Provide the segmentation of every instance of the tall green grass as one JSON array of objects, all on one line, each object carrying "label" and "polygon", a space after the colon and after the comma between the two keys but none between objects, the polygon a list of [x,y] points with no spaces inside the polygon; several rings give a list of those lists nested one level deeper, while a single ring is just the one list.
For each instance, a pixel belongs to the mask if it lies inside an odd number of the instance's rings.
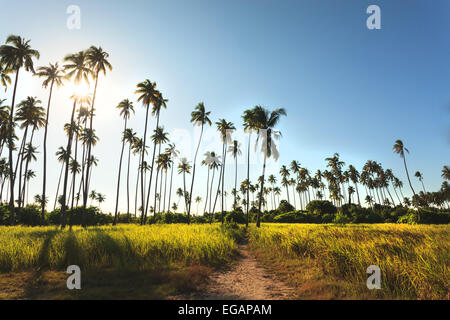
[{"label": "tall green grass", "polygon": [[211,265],[219,265],[231,259],[237,250],[236,238],[242,234],[242,229],[232,230],[216,225],[179,225],[170,225],[131,226],[127,225],[82,228],[76,227],[62,231],[54,227],[0,227],[0,271],[5,272],[38,268],[61,269],[73,264],[77,265],[84,269],[91,269],[107,267],[133,269],[142,269],[169,266],[174,264],[183,266],[196,264]]},{"label": "tall green grass", "polygon": [[366,272],[368,265],[378,265],[381,270],[382,289],[373,292],[373,297],[383,298],[442,299],[449,299],[450,273],[450,227],[446,225],[439,226],[427,225],[416,226],[387,224],[371,225],[349,225],[345,226],[296,224],[297,225],[269,224],[259,229],[252,227],[249,233],[249,242],[252,248],[278,259],[290,259],[307,260],[321,271],[325,278],[343,280],[354,293],[367,291],[366,281],[369,276]]}]

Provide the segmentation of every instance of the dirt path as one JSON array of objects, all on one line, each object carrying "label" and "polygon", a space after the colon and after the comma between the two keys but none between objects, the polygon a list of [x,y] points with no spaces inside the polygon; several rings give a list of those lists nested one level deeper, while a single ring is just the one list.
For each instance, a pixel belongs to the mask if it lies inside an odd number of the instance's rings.
[{"label": "dirt path", "polygon": [[204,291],[188,298],[184,296],[171,297],[173,299],[217,300],[215,299],[234,300],[282,300],[295,299],[295,295],[294,290],[279,280],[275,275],[271,274],[256,261],[250,253],[247,244],[239,245],[240,255],[237,262],[230,270],[217,272],[213,273],[210,277],[210,282]]}]

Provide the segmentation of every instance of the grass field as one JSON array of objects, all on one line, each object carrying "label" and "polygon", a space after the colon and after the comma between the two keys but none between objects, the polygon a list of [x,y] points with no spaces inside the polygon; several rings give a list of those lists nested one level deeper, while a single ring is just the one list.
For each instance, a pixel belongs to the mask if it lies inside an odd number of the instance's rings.
[{"label": "grass field", "polygon": [[[349,225],[345,226],[301,224],[264,224],[260,230],[252,226],[249,231],[249,243],[254,253],[273,271],[297,287],[300,298],[345,298],[428,299],[449,299],[450,272],[450,227],[446,225],[440,226],[417,226],[388,224],[368,225]],[[378,265],[381,270],[381,290],[367,290],[366,283],[368,276],[365,271],[369,265]]]},{"label": "grass field", "polygon": [[[31,278],[35,284],[26,291],[14,292],[8,295],[3,290],[4,298],[18,297],[34,293],[39,296],[46,295],[41,289],[46,288],[51,291],[55,283],[65,291],[66,268],[70,265],[77,265],[81,267],[85,289],[73,294],[82,294],[82,298],[115,297],[98,291],[98,286],[104,289],[117,287],[121,288],[115,295],[133,298],[162,298],[167,295],[191,289],[206,279],[207,269],[225,265],[232,260],[237,251],[237,239],[242,236],[243,229],[222,228],[218,225],[172,225],[133,226],[123,225],[112,227],[95,227],[84,229],[80,227],[62,231],[55,227],[0,227],[0,286],[11,288],[16,281],[18,286],[29,283]],[[140,293],[138,286],[143,286]]]}]

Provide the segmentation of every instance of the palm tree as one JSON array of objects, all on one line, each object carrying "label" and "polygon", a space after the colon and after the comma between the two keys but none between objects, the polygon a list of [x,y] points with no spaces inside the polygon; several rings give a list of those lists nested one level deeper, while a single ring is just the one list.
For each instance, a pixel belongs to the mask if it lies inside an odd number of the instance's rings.
[{"label": "palm tree", "polygon": [[[236,140],[234,140],[232,145],[228,147],[228,152],[231,153],[235,160],[235,190],[237,189],[237,157],[242,155],[241,146],[241,144]],[[237,202],[236,201],[236,192],[235,192],[234,197],[233,208],[236,209]]]},{"label": "palm tree", "polygon": [[129,146],[128,154],[127,169],[127,222],[129,222],[130,214],[130,208],[129,210],[130,204],[130,188],[129,184],[130,170],[130,163],[131,153],[133,145],[135,142],[136,138],[136,134],[131,128],[127,128],[124,132],[123,134],[123,138],[122,138]]},{"label": "palm tree", "polygon": [[442,175],[441,175],[444,179],[449,180],[450,180],[450,170],[449,166],[445,165],[442,170]]},{"label": "palm tree", "polygon": [[[220,186],[220,180],[221,182],[221,202],[222,222],[223,224],[224,208],[224,190],[225,170],[225,166],[227,146],[228,143],[231,143],[231,131],[235,129],[233,123],[229,122],[224,119],[220,119],[216,123],[218,132],[220,132],[223,145],[222,157],[223,161],[222,169],[220,175],[218,189],[219,192]],[[216,203],[218,194],[216,194]],[[213,209],[214,212],[215,205]]]},{"label": "palm tree", "polygon": [[198,195],[195,199],[195,201],[197,204],[197,216],[198,214],[198,208],[199,204],[202,200],[203,199],[199,196]]},{"label": "palm tree", "polygon": [[92,190],[89,195],[89,197],[91,200],[91,207],[92,205],[93,200],[97,199],[97,192],[94,190]]},{"label": "palm tree", "polygon": [[287,200],[290,204],[288,185],[289,187],[289,180],[288,180],[290,173],[288,168],[285,165],[282,165],[281,169],[280,167],[280,175],[281,175],[283,179],[282,180],[282,184],[286,189],[287,196]]},{"label": "palm tree", "polygon": [[424,192],[425,194],[426,192],[423,181],[423,174],[421,172],[417,171],[415,173],[415,177],[417,177],[422,184],[422,185]]},{"label": "palm tree", "polygon": [[360,175],[356,168],[352,165],[349,165],[349,169],[348,170],[349,174],[349,178],[353,183],[355,185],[358,201],[358,205],[362,206],[361,205],[358,188],[358,182],[360,178]]},{"label": "palm tree", "polygon": [[[186,173],[189,174],[192,167],[191,166],[187,160],[187,159],[183,157],[183,158],[180,159],[180,163],[178,165],[178,174],[183,174],[183,195],[185,199],[185,209],[188,213],[188,202],[186,188],[186,182],[185,175]],[[188,224],[190,223],[189,214],[188,215]]]},{"label": "palm tree", "polygon": [[396,153],[400,155],[400,156],[403,160],[405,169],[410,187],[413,192],[414,195],[417,195],[416,194],[412,186],[412,184],[410,180],[409,174],[406,163],[405,155],[404,151],[407,151],[405,152],[409,153],[409,150],[406,148],[401,140],[396,140],[396,141],[393,147],[394,153]]},{"label": "palm tree", "polygon": [[[48,100],[46,116],[44,134],[43,149],[44,151],[43,176],[42,199],[46,199],[46,183],[47,161],[47,141],[48,123],[50,111],[50,107],[53,89],[54,84],[59,88],[63,83],[64,73],[63,75],[63,70],[59,68],[58,63],[52,64],[50,62],[49,66],[38,67],[36,71],[35,76],[42,77],[45,79],[42,83],[42,87],[45,88],[49,87],[49,96]],[[41,223],[44,223],[45,203],[46,202],[42,202],[41,211]]]},{"label": "palm tree", "polygon": [[[109,54],[100,47],[91,46],[86,52],[86,60],[94,78],[95,83],[93,96],[91,104],[90,115],[90,125],[89,127],[90,131],[93,131],[93,125],[94,107],[99,76],[101,72],[106,76],[106,70],[112,71],[112,67],[108,60]],[[89,190],[90,162],[88,162],[85,174],[85,186],[83,194],[83,206],[85,209],[87,202],[87,198]],[[91,151],[92,145],[90,142],[87,147],[87,159],[91,159]]]},{"label": "palm tree", "polygon": [[96,198],[97,202],[98,200],[99,208],[100,208],[101,203],[103,203],[106,199],[106,198],[103,194],[99,193],[97,193]]},{"label": "palm tree", "polygon": [[[157,127],[154,131],[154,133],[151,137],[154,146],[159,145],[159,148],[157,161],[159,161],[161,166],[157,166],[155,184],[155,191],[154,210],[154,217],[156,213],[156,198],[158,186],[158,179],[160,170],[164,162],[161,157],[161,145],[168,142],[168,133],[164,131],[164,127]],[[161,193],[161,190],[158,192]],[[162,178],[161,181],[162,183]]]},{"label": "palm tree", "polygon": [[[158,130],[159,126],[159,121],[161,108],[166,108],[168,100],[163,98],[162,94],[159,91],[158,94],[153,105],[152,112],[152,116],[156,116],[156,130]],[[161,153],[161,143],[159,143],[153,139],[152,138],[153,144],[153,149],[152,162],[150,170],[150,177],[149,186],[147,194],[146,210],[145,211],[147,215],[147,209],[149,202],[151,187],[152,179],[156,148],[157,144],[159,144],[158,156],[158,158]],[[156,195],[157,185],[158,179],[156,179],[155,184],[155,197]],[[156,208],[154,208],[154,213],[156,212]]]},{"label": "palm tree", "polygon": [[200,126],[201,130],[199,139],[194,158],[192,176],[191,185],[189,195],[189,200],[187,203],[190,205],[187,207],[188,223],[190,223],[190,219],[191,199],[194,183],[195,176],[196,162],[197,157],[202,138],[204,126],[206,124],[210,126],[212,121],[209,119],[210,111],[206,111],[205,107],[203,102],[199,102],[191,114],[191,123],[194,123],[194,126]]},{"label": "palm tree", "polygon": [[[150,104],[155,104],[157,100],[159,100],[160,93],[156,89],[156,83],[146,79],[146,80],[137,84],[137,89],[135,93],[140,95],[137,101],[142,103],[146,110],[145,122],[143,142],[143,147],[141,151],[141,198],[143,213],[141,216],[141,225],[145,224],[147,210],[145,204],[144,187],[145,189],[144,183],[143,164],[145,160],[145,156],[144,151],[146,148],[147,124],[148,124],[148,115],[150,107]],[[155,150],[156,146],[154,146],[154,149],[152,162],[154,162]],[[150,180],[150,187],[151,185],[151,178]]]},{"label": "palm tree", "polygon": [[[245,110],[243,115],[241,116],[243,120],[244,132],[248,132],[249,133],[247,150],[247,179],[248,183],[250,180],[249,176],[250,174],[250,151],[251,139],[251,135],[253,131],[257,131],[257,127],[256,124],[254,120],[254,114],[253,116],[254,109],[248,109],[246,110]],[[246,225],[248,228],[249,218],[249,210],[250,200],[249,195],[250,191],[248,186],[246,191]]]},{"label": "palm tree", "polygon": [[[127,99],[124,99],[115,107],[120,110],[120,114],[124,120],[124,129],[123,134],[125,135],[127,128],[127,121],[130,117],[132,111],[134,114],[134,107],[132,103],[132,102]],[[118,181],[117,183],[116,198],[115,213],[114,218],[113,225],[116,225],[117,221],[118,207],[119,196],[120,186],[120,179],[122,163],[124,149],[125,147],[125,139],[122,139],[122,145],[120,159],[119,164]]]},{"label": "palm tree", "polygon": [[277,161],[279,155],[274,140],[278,138],[279,132],[274,131],[274,128],[278,123],[282,115],[286,115],[286,111],[282,108],[276,109],[271,112],[259,106],[254,108],[254,113],[255,121],[256,125],[259,130],[257,141],[261,141],[261,151],[264,155],[264,158],[260,191],[260,195],[258,208],[257,221],[257,227],[260,227],[260,223],[261,207],[263,198],[264,178],[265,174],[266,162],[267,158],[273,157]]},{"label": "palm tree", "polygon": [[[20,208],[23,204],[22,181],[22,168],[25,152],[24,152],[27,141],[27,136],[28,128],[31,127],[32,129],[31,137],[28,144],[32,144],[35,130],[43,126],[45,122],[45,113],[44,109],[40,105],[41,101],[36,98],[32,97],[28,97],[18,104],[18,110],[15,118],[16,122],[21,122],[20,128],[24,129],[24,135],[22,140],[22,144],[19,150],[19,156],[17,160],[15,172],[14,176],[17,176],[17,165],[20,159],[19,172],[19,179],[18,202]],[[28,164],[26,161],[26,166],[25,173],[28,169]],[[24,183],[25,185],[25,178]]]},{"label": "palm tree", "polygon": [[11,35],[7,37],[5,45],[0,46],[0,64],[4,66],[5,69],[16,73],[13,92],[12,101],[10,108],[8,141],[9,149],[9,167],[11,168],[9,181],[10,187],[10,199],[9,203],[10,211],[10,223],[14,224],[15,220],[14,207],[14,174],[12,169],[13,167],[13,130],[12,132],[15,101],[19,72],[22,67],[27,71],[34,73],[34,64],[33,59],[39,59],[40,55],[38,51],[31,48],[30,44],[30,40],[26,40],[19,36]]},{"label": "palm tree", "polygon": [[[176,148],[175,144],[173,143],[169,143],[168,146],[165,151],[169,156],[170,160],[171,172],[170,184],[169,188],[168,207],[170,207],[171,197],[172,186],[173,176],[173,170],[174,166],[173,164],[175,159],[179,156],[179,152]],[[170,211],[170,208],[167,209]]]}]

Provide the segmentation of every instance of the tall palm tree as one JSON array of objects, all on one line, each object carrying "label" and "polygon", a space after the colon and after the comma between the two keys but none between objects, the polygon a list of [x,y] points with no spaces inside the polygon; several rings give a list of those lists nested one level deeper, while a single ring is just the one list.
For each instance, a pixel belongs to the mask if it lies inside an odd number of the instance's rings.
[{"label": "tall palm tree", "polygon": [[287,200],[290,204],[288,185],[289,187],[289,180],[288,180],[290,173],[289,169],[284,165],[282,165],[282,167],[280,169],[280,175],[282,176],[283,180],[282,185],[286,188]]},{"label": "tall palm tree", "polygon": [[7,37],[5,45],[0,46],[0,64],[4,66],[5,69],[15,72],[15,77],[13,93],[10,109],[9,124],[8,145],[10,146],[9,151],[9,167],[11,168],[9,181],[10,187],[10,199],[9,203],[10,211],[10,223],[14,224],[15,220],[14,205],[14,174],[12,170],[13,166],[13,130],[12,132],[13,124],[14,110],[17,86],[19,76],[19,72],[22,67],[27,71],[34,73],[34,64],[33,59],[39,59],[40,55],[38,51],[31,48],[30,44],[30,40],[26,40],[19,36],[15,35],[11,35]]},{"label": "tall palm tree", "polygon": [[[124,130],[123,132],[124,136],[127,129],[127,121],[130,117],[131,113],[134,113],[134,107],[132,102],[127,99],[124,99],[115,107],[120,110],[120,114],[124,120]],[[119,164],[118,181],[117,183],[116,196],[115,213],[114,218],[113,225],[116,225],[117,221],[118,209],[119,196],[120,186],[120,181],[122,162],[124,149],[125,147],[125,139],[122,139],[122,145]]]},{"label": "tall palm tree", "polygon": [[393,147],[394,153],[396,153],[400,155],[400,156],[403,160],[405,169],[410,187],[413,192],[414,195],[416,195],[410,179],[409,174],[407,167],[405,155],[404,151],[407,151],[405,152],[409,153],[409,150],[406,148],[401,140],[396,140],[394,145]]},{"label": "tall palm tree", "polygon": [[261,206],[263,198],[264,178],[265,174],[266,162],[267,158],[273,157],[276,161],[279,155],[274,140],[278,138],[279,134],[278,132],[275,132],[274,128],[279,122],[282,115],[286,116],[286,111],[282,108],[276,109],[271,112],[264,108],[257,106],[254,110],[254,114],[256,125],[259,131],[257,142],[261,141],[261,151],[264,155],[264,158],[260,191],[257,219],[257,227],[260,227]]},{"label": "tall palm tree", "polygon": [[[49,66],[42,66],[37,68],[35,75],[44,79],[42,83],[42,87],[45,88],[49,87],[49,93],[46,116],[44,132],[43,150],[44,150],[43,154],[44,158],[43,167],[43,180],[42,195],[41,199],[46,199],[46,186],[47,164],[47,143],[48,123],[50,111],[50,107],[53,89],[55,83],[58,88],[63,84],[63,80],[64,76],[63,71],[59,66],[58,63],[52,64],[50,62]],[[45,203],[43,200],[41,208],[41,223],[44,223]]]},{"label": "tall palm tree", "polygon": [[171,168],[171,174],[169,190],[168,205],[168,211],[170,212],[171,195],[172,189],[173,176],[174,160],[179,156],[179,152],[176,148],[175,144],[173,143],[169,143],[167,148],[166,148],[165,152],[169,155],[171,163],[170,162]]},{"label": "tall palm tree", "polygon": [[[159,149],[157,161],[161,165],[157,166],[155,183],[155,191],[154,210],[154,217],[156,214],[156,205],[157,195],[158,179],[160,170],[162,167],[165,161],[161,156],[161,145],[168,142],[168,133],[164,131],[164,127],[158,127],[154,130],[154,134],[151,137],[154,146],[159,145]],[[159,192],[161,196],[161,187]]]},{"label": "tall palm tree", "polygon": [[[168,100],[163,98],[162,94],[159,92],[157,92],[157,96],[153,104],[152,112],[152,116],[156,116],[156,131],[159,127],[159,123],[160,115],[161,108],[166,108]],[[153,148],[152,163],[150,169],[150,175],[149,186],[147,194],[146,206],[145,213],[146,211],[145,217],[146,219],[147,212],[147,208],[149,204],[152,180],[154,163],[155,161],[155,157],[156,147],[158,143],[153,140]],[[158,157],[161,153],[161,144],[159,144]],[[155,195],[156,197],[157,184],[157,180],[156,178],[155,185]],[[155,214],[156,210],[154,210]]]},{"label": "tall palm tree", "polygon": [[218,120],[220,121],[216,122],[217,128],[221,135],[221,139],[223,144],[223,157],[222,155],[223,160],[223,164],[221,172],[221,200],[222,224],[224,221],[223,219],[224,215],[224,190],[225,170],[226,154],[227,148],[227,144],[232,142],[231,141],[231,134],[232,130],[235,130],[233,123],[229,122],[224,119],[220,119]]},{"label": "tall palm tree", "polygon": [[353,183],[355,186],[356,191],[358,200],[358,205],[362,206],[361,205],[359,194],[358,186],[358,182],[360,178],[360,175],[356,168],[352,165],[349,165],[349,171],[348,169],[349,174],[349,178]]},{"label": "tall palm tree", "polygon": [[[257,128],[256,124],[254,120],[254,114],[253,116],[254,109],[247,109],[241,117],[243,120],[244,132],[248,132],[249,135],[248,139],[247,154],[247,181],[250,182],[250,156],[251,136],[252,132],[257,130]],[[249,218],[249,210],[250,200],[249,195],[250,191],[249,184],[246,189],[246,225],[248,228]]]},{"label": "tall palm tree", "polygon": [[[178,174],[183,174],[183,195],[185,199],[185,209],[188,213],[188,202],[186,188],[186,181],[185,177],[186,173],[189,174],[192,167],[189,163],[185,157],[181,158],[179,163],[178,166]],[[190,223],[189,214],[188,216],[188,223]]]},{"label": "tall palm tree", "polygon": [[425,194],[426,194],[426,192],[423,181],[423,174],[421,172],[417,171],[415,173],[415,177],[417,177],[422,184],[423,189]]},{"label": "tall palm tree", "polygon": [[[90,114],[90,119],[89,130],[93,133],[93,125],[94,109],[99,76],[101,72],[106,77],[106,70],[112,71],[112,66],[108,60],[109,54],[100,47],[91,46],[91,47],[85,51],[86,57],[86,61],[89,68],[92,76],[94,80],[94,90],[92,99],[91,103]],[[89,186],[91,171],[91,162],[87,161],[87,166],[85,171],[83,197],[83,207],[85,208],[87,204],[89,190]],[[91,159],[92,148],[92,144],[90,142],[87,146],[87,159]]]},{"label": "tall palm tree", "polygon": [[129,186],[130,178],[130,167],[131,153],[133,145],[136,139],[136,133],[130,128],[126,128],[128,129],[124,130],[122,139],[127,143],[129,147],[128,151],[127,172],[127,222],[129,222],[130,216],[130,184]]},{"label": "tall palm tree", "polygon": [[57,160],[62,163],[58,181],[56,194],[55,197],[54,207],[53,210],[55,210],[57,202],[60,184],[63,171],[68,155],[66,151],[63,147],[59,147],[58,151],[56,152]]},{"label": "tall palm tree", "polygon": [[[151,82],[148,78],[146,80],[137,84],[137,88],[135,93],[139,95],[138,102],[142,102],[143,105],[146,109],[145,123],[144,132],[143,143],[143,147],[141,151],[141,174],[140,172],[141,180],[141,199],[143,211],[143,214],[141,214],[141,225],[145,224],[146,216],[146,210],[144,190],[144,180],[143,165],[145,158],[144,150],[146,150],[146,139],[147,133],[148,115],[151,104],[155,105],[156,101],[160,99],[160,93],[156,89],[156,82]],[[153,158],[152,163],[154,160],[155,151],[156,147],[154,147]],[[151,184],[151,178],[150,181]]]},{"label": "tall palm tree", "polygon": [[[20,208],[23,205],[22,180],[22,169],[24,157],[25,152],[24,152],[27,141],[27,134],[29,126],[32,130],[31,137],[28,143],[32,144],[34,132],[45,124],[45,110],[40,105],[41,101],[34,97],[28,97],[24,100],[18,104],[18,109],[17,113],[15,117],[16,122],[21,122],[20,128],[25,129],[21,147],[19,150],[19,156],[16,163],[20,162],[19,169],[19,179],[18,202]],[[17,163],[16,168],[15,176],[17,176]],[[25,184],[25,180],[23,180],[23,184]]]},{"label": "tall palm tree", "polygon": [[[242,155],[241,146],[241,145],[237,140],[233,140],[233,143],[230,147],[229,145],[228,151],[233,157],[235,161],[235,190],[237,190],[237,157]],[[237,204],[236,199],[236,195],[237,193],[235,191],[234,197],[233,208],[236,209]]]},{"label": "tall palm tree", "polygon": [[198,195],[195,199],[195,201],[197,204],[197,216],[198,214],[198,208],[199,204],[202,200],[203,199],[199,196]]},{"label": "tall palm tree", "polygon": [[199,139],[194,158],[191,185],[189,195],[189,201],[186,203],[190,206],[187,207],[188,223],[190,223],[190,219],[191,199],[194,183],[195,176],[196,162],[197,157],[202,138],[204,127],[205,124],[211,126],[211,120],[209,119],[210,111],[206,111],[205,107],[203,102],[199,102],[191,114],[191,122],[196,126],[200,126],[201,130]]}]

